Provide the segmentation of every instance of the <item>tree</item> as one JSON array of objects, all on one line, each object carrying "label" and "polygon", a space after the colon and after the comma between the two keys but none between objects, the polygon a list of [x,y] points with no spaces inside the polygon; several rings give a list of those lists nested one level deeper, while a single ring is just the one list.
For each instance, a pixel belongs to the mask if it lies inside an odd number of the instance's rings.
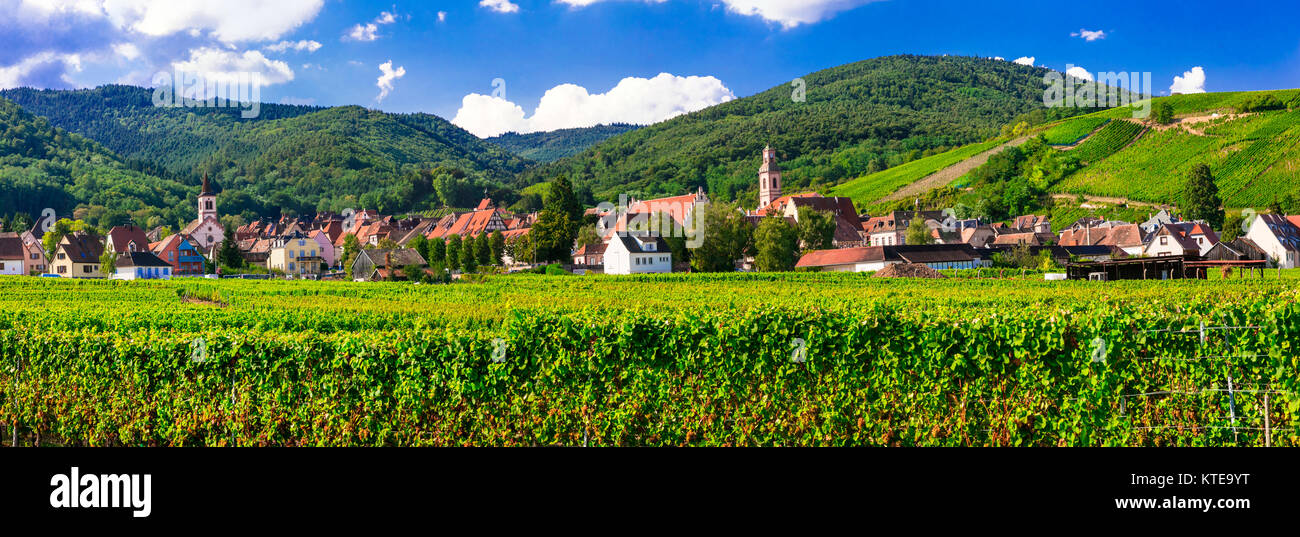
[{"label": "tree", "polygon": [[453,234],[448,239],[446,247],[446,259],[447,267],[453,271],[457,271],[461,269],[461,258],[462,242],[461,237],[457,234]]},{"label": "tree", "polygon": [[919,245],[932,244],[934,239],[923,215],[918,212],[912,218],[905,231],[905,244],[910,245]]},{"label": "tree", "polygon": [[759,271],[769,272],[792,271],[797,261],[799,232],[795,227],[788,225],[783,218],[775,216],[768,216],[762,220],[754,234],[754,240],[756,251],[755,261]]},{"label": "tree", "polygon": [[409,282],[419,282],[423,281],[426,275],[425,271],[419,265],[411,264],[412,265],[407,265],[402,268],[402,274]]},{"label": "tree", "polygon": [[224,238],[217,255],[218,262],[223,265],[232,268],[242,268],[244,265],[244,260],[234,236],[234,228],[228,227],[225,230]]},{"label": "tree", "polygon": [[494,231],[490,237],[490,247],[492,260],[494,265],[504,265],[503,258],[505,250],[505,239],[503,233],[500,231]]},{"label": "tree", "polygon": [[100,272],[109,278],[115,271],[117,255],[105,248],[99,259],[100,268]]},{"label": "tree", "polygon": [[418,235],[408,242],[407,247],[414,250],[428,263],[429,259],[431,244],[423,235]]},{"label": "tree", "polygon": [[530,234],[521,234],[507,241],[505,249],[505,254],[509,256],[514,263],[530,263],[534,260],[534,255],[532,247],[532,242]]},{"label": "tree", "polygon": [[832,248],[834,236],[837,225],[834,215],[828,212],[813,209],[809,207],[799,207],[798,212],[798,225],[800,242],[805,250],[815,250]]},{"label": "tree", "polygon": [[102,235],[98,228],[90,225],[81,220],[60,219],[56,221],[53,227],[42,236],[42,245],[45,250],[47,257],[52,257],[62,239],[65,235],[79,231],[85,232],[94,235]]},{"label": "tree", "polygon": [[1160,100],[1154,104],[1152,111],[1152,118],[1155,123],[1165,125],[1173,122],[1174,117],[1172,104],[1167,100]]},{"label": "tree", "polygon": [[544,208],[530,231],[535,255],[540,261],[568,261],[572,253],[572,247],[577,235],[582,215],[582,208],[575,196],[567,177],[561,176],[551,182]]},{"label": "tree", "polygon": [[343,254],[344,260],[344,267],[347,279],[350,280],[354,279],[353,270],[353,265],[361,250],[361,246],[360,242],[354,234],[349,233],[344,236]]},{"label": "tree", "polygon": [[1214,229],[1221,229],[1224,221],[1224,213],[1221,208],[1222,202],[1220,198],[1218,189],[1208,165],[1198,164],[1192,170],[1183,192],[1183,216],[1189,220],[1205,220]]},{"label": "tree", "polygon": [[1220,240],[1224,242],[1232,241],[1240,237],[1243,233],[1243,227],[1246,223],[1245,222],[1244,216],[1240,213],[1226,215],[1223,227],[1220,234]]},{"label": "tree", "polygon": [[485,233],[480,233],[474,240],[474,252],[477,266],[490,266],[494,264],[492,258],[492,253],[489,234]]},{"label": "tree", "polygon": [[385,238],[380,240],[377,244],[377,248],[387,250],[399,249],[401,246],[395,241],[390,238]]},{"label": "tree", "polygon": [[429,256],[426,260],[431,266],[435,263],[442,263],[446,261],[447,247],[446,242],[440,237],[429,242],[428,252]]},{"label": "tree", "polygon": [[460,266],[463,273],[472,273],[476,271],[478,267],[478,259],[475,250],[475,241],[472,236],[462,242],[459,249]]},{"label": "tree", "polygon": [[753,239],[753,229],[735,205],[715,202],[708,205],[703,216],[703,221],[698,232],[703,235],[699,245],[691,254],[690,259],[692,270],[699,272],[731,272],[735,270],[735,262],[743,258],[751,246]]},{"label": "tree", "polygon": [[576,238],[576,243],[579,248],[586,245],[600,244],[603,241],[595,225],[585,225],[580,227],[579,231]]}]

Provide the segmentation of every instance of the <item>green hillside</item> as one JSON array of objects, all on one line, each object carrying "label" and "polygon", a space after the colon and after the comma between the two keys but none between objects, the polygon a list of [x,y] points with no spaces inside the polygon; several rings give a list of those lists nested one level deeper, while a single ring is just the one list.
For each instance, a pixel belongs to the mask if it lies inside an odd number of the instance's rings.
[{"label": "green hillside", "polygon": [[596,198],[611,199],[624,192],[643,195],[678,194],[702,185],[717,199],[741,199],[744,204],[755,204],[756,176],[762,148],[769,144],[779,151],[788,189],[825,188],[853,177],[901,164],[922,156],[995,137],[1003,125],[1028,112],[1042,109],[1044,69],[995,60],[963,57],[895,56],[867,60],[805,75],[806,102],[795,102],[789,81],[756,95],[738,99],[611,138],[581,153],[526,172],[520,180],[526,185],[565,173],[579,185],[589,185]]},{"label": "green hillside", "polygon": [[438,117],[426,114],[390,114],[353,107],[322,108],[263,104],[259,119],[241,120],[236,109],[162,108],[152,106],[151,90],[127,86],[106,86],[90,90],[66,91],[20,89],[1,92],[34,114],[49,118],[50,123],[96,140],[144,168],[194,179],[209,173],[223,192],[218,200],[223,212],[249,216],[312,212],[364,206],[393,212],[475,204],[486,189],[508,197],[511,192],[502,185],[527,167],[528,161],[480,139]]},{"label": "green hillside", "polygon": [[43,118],[34,116],[10,101],[0,98],[0,215],[26,214],[33,222],[45,208],[54,209],[59,217],[77,216],[99,225],[116,225],[132,219],[143,225],[149,222],[172,223],[193,217],[192,201],[199,190],[176,179],[164,179],[133,169],[110,151],[95,142],[53,126]]},{"label": "green hillside", "polygon": [[564,129],[553,131],[524,134],[508,133],[499,136],[488,138],[486,140],[528,160],[544,163],[550,162],[579,153],[602,141],[614,136],[635,130],[639,126],[624,124],[615,124],[583,128]]}]

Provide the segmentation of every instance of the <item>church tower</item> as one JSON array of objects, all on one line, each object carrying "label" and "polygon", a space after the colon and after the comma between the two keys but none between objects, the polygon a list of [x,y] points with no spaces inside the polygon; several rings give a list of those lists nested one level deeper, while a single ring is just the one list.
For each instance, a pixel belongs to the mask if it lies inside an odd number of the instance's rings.
[{"label": "church tower", "polygon": [[764,208],[777,198],[781,197],[781,173],[776,162],[776,152],[768,145],[763,152],[763,162],[759,172],[759,209]]},{"label": "church tower", "polygon": [[209,216],[214,219],[218,218],[216,206],[216,195],[212,192],[207,174],[205,172],[202,182],[202,190],[198,196],[198,220],[203,221]]}]

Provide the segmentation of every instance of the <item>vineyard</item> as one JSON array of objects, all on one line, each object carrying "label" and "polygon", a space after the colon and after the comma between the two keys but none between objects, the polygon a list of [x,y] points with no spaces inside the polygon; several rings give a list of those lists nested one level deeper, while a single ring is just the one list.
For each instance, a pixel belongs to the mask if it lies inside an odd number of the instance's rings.
[{"label": "vineyard", "polygon": [[983,142],[964,146],[936,155],[923,158],[875,173],[851,179],[833,189],[831,195],[849,197],[856,201],[873,202],[891,194],[903,187],[1006,142],[1002,137]]},{"label": "vineyard", "polygon": [[1109,156],[1123,148],[1135,139],[1145,128],[1137,122],[1122,121],[1110,121],[1096,133],[1068,152],[1073,157],[1084,163],[1096,162]]},{"label": "vineyard", "polygon": [[105,282],[0,278],[0,423],[24,445],[169,446],[432,445],[436,446],[829,445],[1297,445],[1300,315],[1294,279],[1255,279],[1161,282],[1053,282],[983,273],[944,280],[889,280],[840,273],[669,275],[624,278],[513,276],[448,286],[322,282]]},{"label": "vineyard", "polygon": [[1042,134],[1047,144],[1054,145],[1073,145],[1111,120],[1096,113],[1069,119],[1045,130]]}]

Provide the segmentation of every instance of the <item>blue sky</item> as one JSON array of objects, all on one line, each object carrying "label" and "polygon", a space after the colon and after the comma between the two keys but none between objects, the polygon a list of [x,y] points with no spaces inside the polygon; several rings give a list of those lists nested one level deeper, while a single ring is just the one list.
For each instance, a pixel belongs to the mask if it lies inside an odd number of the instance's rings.
[{"label": "blue sky", "polygon": [[168,0],[0,0],[0,86],[88,87],[115,82],[149,85],[154,73],[182,68],[210,73],[249,71],[262,73],[261,101],[328,105],[356,104],[392,112],[432,112],[486,136],[502,130],[542,130],[610,121],[651,122],[736,97],[750,95],[813,71],[876,56],[904,53],[970,55],[1015,59],[1032,57],[1035,64],[1065,71],[1068,63],[1092,71],[1151,71],[1155,93],[1168,92],[1175,77],[1191,72],[1185,88],[1219,91],[1300,87],[1300,24],[1292,6],[1282,2],[1133,2],[1115,6],[937,0],[479,0],[407,3],[318,0],[179,2]]}]

